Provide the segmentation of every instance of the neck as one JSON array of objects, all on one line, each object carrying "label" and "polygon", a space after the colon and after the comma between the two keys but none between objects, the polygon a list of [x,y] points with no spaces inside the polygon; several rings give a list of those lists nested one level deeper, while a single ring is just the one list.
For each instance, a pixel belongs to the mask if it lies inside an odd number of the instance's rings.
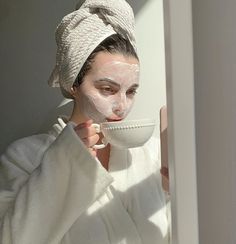
[{"label": "neck", "polygon": [[89,119],[87,118],[81,114],[81,113],[78,106],[77,107],[75,101],[74,103],[73,110],[71,116],[70,115],[69,121],[71,121],[77,124],[79,124],[83,123]]},{"label": "neck", "polygon": [[97,150],[97,157],[101,163],[104,168],[108,171],[109,167],[110,151],[110,144],[108,144],[105,148]]}]

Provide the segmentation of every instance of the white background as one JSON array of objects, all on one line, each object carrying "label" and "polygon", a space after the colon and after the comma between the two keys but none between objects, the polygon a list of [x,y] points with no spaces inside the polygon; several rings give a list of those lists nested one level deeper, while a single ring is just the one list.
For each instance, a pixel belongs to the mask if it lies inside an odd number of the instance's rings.
[{"label": "white background", "polygon": [[235,93],[236,89],[236,33],[235,29],[236,17],[236,0],[199,0],[195,1],[185,0],[179,1],[165,0],[165,15],[166,47],[167,93],[168,119],[169,158],[171,178],[171,197],[173,224],[173,244],[236,244],[236,238],[236,193],[235,189],[236,183],[236,113],[235,109],[236,103]]}]

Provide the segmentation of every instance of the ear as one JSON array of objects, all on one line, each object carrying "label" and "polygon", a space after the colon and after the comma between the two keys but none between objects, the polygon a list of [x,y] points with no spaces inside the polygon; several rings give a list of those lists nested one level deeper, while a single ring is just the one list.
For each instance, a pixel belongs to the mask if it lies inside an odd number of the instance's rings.
[{"label": "ear", "polygon": [[73,98],[76,98],[78,95],[78,91],[76,86],[72,86],[71,89],[70,95],[71,94]]}]

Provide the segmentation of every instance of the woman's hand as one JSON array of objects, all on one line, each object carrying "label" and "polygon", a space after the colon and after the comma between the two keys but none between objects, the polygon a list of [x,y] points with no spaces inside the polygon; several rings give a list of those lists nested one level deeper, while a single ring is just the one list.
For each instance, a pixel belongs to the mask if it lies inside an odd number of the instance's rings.
[{"label": "woman's hand", "polygon": [[169,172],[168,167],[164,166],[162,166],[160,170],[160,172],[162,176],[162,186],[165,192],[166,191],[168,194],[169,192]]},{"label": "woman's hand", "polygon": [[95,129],[92,125],[93,121],[91,120],[89,120],[85,122],[76,126],[74,129],[76,133],[83,142],[84,144],[88,149],[92,156],[96,157],[97,154],[96,149],[93,148],[93,146],[97,143],[99,139],[99,135],[97,134]]},{"label": "woman's hand", "polygon": [[167,133],[167,128],[168,124],[167,117],[167,107],[165,106],[163,106],[160,111],[160,130],[161,148],[161,168],[160,172],[162,176],[162,186],[165,191],[169,193],[169,179],[168,160],[168,152]]}]

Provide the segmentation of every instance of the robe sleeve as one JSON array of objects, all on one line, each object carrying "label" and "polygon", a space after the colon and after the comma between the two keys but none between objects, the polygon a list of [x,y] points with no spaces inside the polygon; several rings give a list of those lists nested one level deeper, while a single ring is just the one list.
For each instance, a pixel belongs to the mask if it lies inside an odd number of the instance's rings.
[{"label": "robe sleeve", "polygon": [[[27,177],[27,170],[18,167],[17,170],[21,171],[23,186],[6,187],[5,189],[0,189],[0,216],[1,220],[0,227],[0,243],[5,244],[58,244],[65,234],[80,215],[103,193],[113,180],[112,178],[97,160],[89,153],[87,149],[75,133],[72,125],[68,124],[58,137],[48,148],[44,153],[41,159],[39,166]],[[7,157],[2,157],[4,166],[12,163],[7,161]],[[13,192],[12,188],[19,189],[17,193]],[[5,168],[5,173],[7,174],[9,169]]]}]

